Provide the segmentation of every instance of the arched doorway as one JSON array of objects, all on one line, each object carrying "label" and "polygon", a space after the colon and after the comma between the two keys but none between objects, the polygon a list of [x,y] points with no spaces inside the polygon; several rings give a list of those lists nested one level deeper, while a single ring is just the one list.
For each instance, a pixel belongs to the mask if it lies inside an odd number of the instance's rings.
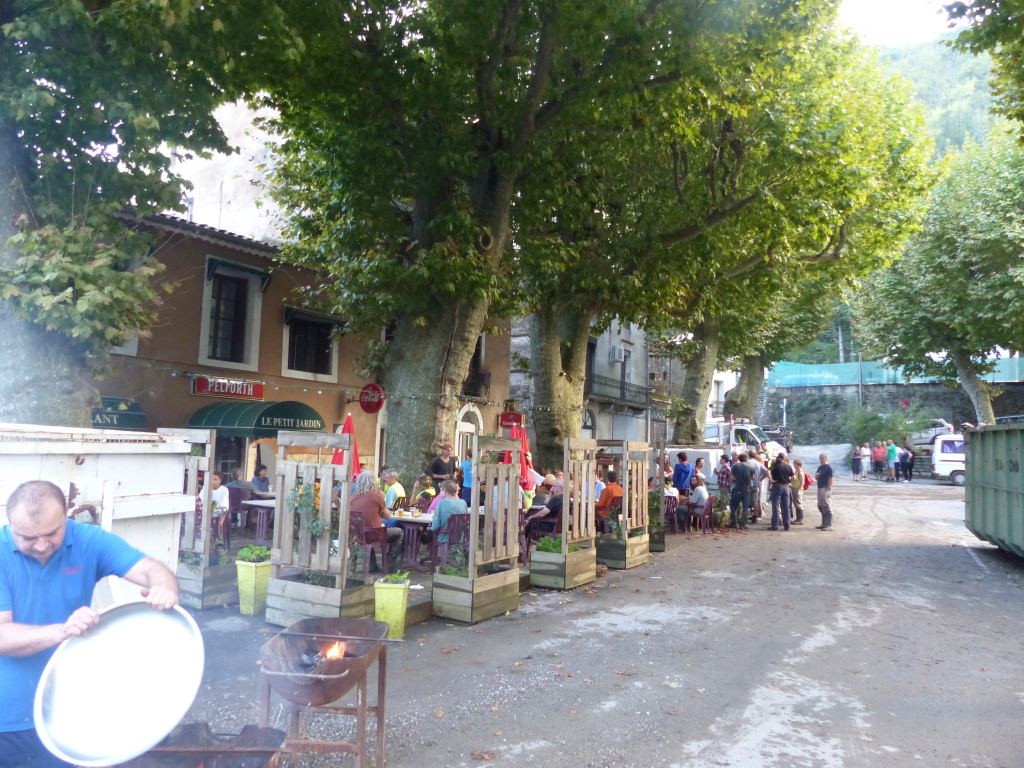
[{"label": "arched doorway", "polygon": [[586,408],[583,412],[582,418],[581,437],[585,439],[594,439],[596,435],[596,430],[595,417],[592,411]]},{"label": "arched doorway", "polygon": [[460,460],[465,459],[468,455],[469,450],[472,445],[472,439],[474,435],[480,435],[482,431],[483,417],[478,407],[472,404],[467,404],[461,408],[457,416],[455,440],[455,451]]}]

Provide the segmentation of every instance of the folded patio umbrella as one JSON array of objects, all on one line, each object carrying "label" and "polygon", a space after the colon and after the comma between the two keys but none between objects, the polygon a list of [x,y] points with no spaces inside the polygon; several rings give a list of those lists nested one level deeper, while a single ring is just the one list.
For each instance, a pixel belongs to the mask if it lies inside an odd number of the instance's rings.
[{"label": "folded patio umbrella", "polygon": [[[355,434],[354,422],[351,413],[348,414],[341,430],[341,434],[348,434],[352,435],[352,459],[353,479],[357,476],[360,471],[360,459]],[[336,449],[332,457],[331,464],[340,465],[344,463],[345,450]]]}]

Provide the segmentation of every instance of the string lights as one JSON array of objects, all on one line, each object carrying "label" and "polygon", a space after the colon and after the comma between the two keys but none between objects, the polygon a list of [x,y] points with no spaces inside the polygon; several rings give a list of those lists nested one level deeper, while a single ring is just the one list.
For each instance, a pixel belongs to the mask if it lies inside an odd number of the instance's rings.
[{"label": "string lights", "polygon": [[[495,401],[485,397],[465,395],[414,393],[399,393],[388,393],[388,400],[396,403],[404,400],[419,401],[432,401],[453,400],[481,405],[504,407],[503,401]],[[199,373],[170,366],[134,360],[123,360],[126,367],[168,372],[171,377],[181,376],[188,378],[204,377],[215,378],[230,378],[207,373]],[[238,379],[231,377],[233,381],[238,381],[243,384],[252,383],[259,383],[280,392],[309,392],[308,386],[277,383],[270,384],[260,379]],[[317,388],[317,394],[332,394],[359,395],[362,388],[321,386]],[[544,407],[534,406],[523,410],[538,412],[581,411],[582,405],[548,406]]]}]

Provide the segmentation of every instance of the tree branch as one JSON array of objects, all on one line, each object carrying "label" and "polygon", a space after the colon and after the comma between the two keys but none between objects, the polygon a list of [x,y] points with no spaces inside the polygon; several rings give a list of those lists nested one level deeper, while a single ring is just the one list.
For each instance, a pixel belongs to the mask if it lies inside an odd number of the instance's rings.
[{"label": "tree branch", "polygon": [[522,5],[522,0],[507,0],[501,10],[499,23],[494,35],[495,54],[479,64],[476,71],[477,97],[482,107],[483,119],[489,123],[493,123],[495,94],[494,89],[494,76],[498,69],[506,63],[510,55],[516,51],[512,45],[517,25],[517,21]]},{"label": "tree branch", "polygon": [[675,231],[662,234],[658,239],[658,244],[662,246],[670,246],[690,242],[696,239],[707,230],[719,225],[732,216],[748,207],[762,198],[766,190],[759,190],[758,192],[733,202],[710,213],[701,221]]},{"label": "tree branch", "polygon": [[[688,155],[685,150],[680,151],[677,141],[671,141],[671,149],[673,160],[673,183],[677,199],[681,204],[684,203],[684,195],[681,187],[687,182],[689,175],[689,164]],[[680,165],[682,165],[682,176],[680,176]]]},{"label": "tree branch", "polygon": [[519,149],[537,133],[537,123],[539,110],[550,79],[553,62],[553,54],[556,36],[554,29],[554,11],[550,11],[542,20],[539,36],[537,55],[534,65],[534,73],[530,84],[524,109],[513,144],[513,150]]},{"label": "tree branch", "polygon": [[799,257],[800,263],[819,263],[839,260],[842,251],[847,242],[846,222],[839,226],[838,231],[831,236],[828,243],[823,250],[817,253]]}]

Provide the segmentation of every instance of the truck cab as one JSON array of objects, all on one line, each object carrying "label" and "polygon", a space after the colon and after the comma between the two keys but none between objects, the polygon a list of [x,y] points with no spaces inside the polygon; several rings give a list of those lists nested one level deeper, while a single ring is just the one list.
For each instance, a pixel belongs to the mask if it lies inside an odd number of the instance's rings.
[{"label": "truck cab", "polygon": [[931,475],[933,479],[944,480],[948,479],[954,486],[963,486],[965,482],[965,472],[966,444],[964,436],[960,434],[949,434],[945,435],[936,435],[931,456]]},{"label": "truck cab", "polygon": [[705,428],[705,443],[710,446],[716,446],[729,451],[736,450],[742,452],[758,448],[762,442],[766,442],[768,451],[773,457],[786,450],[783,446],[769,437],[758,425],[745,421],[738,421],[732,425],[727,421],[708,423]]}]

